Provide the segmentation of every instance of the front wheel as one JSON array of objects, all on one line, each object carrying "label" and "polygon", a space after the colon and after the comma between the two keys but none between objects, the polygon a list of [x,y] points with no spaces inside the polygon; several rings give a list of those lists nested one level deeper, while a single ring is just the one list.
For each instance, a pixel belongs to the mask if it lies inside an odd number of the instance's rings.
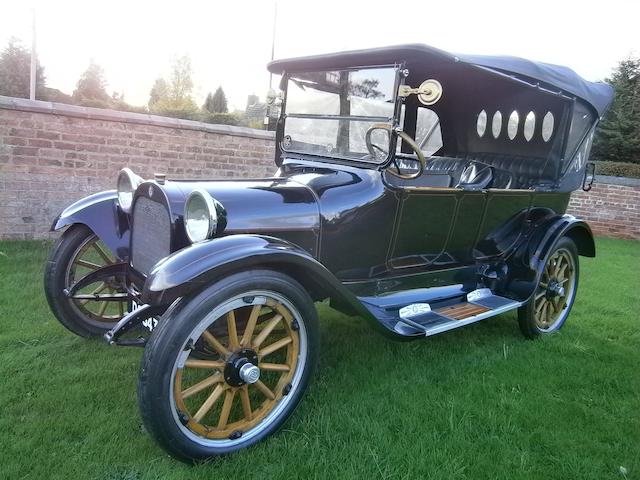
[{"label": "front wheel", "polygon": [[315,362],[317,335],[317,315],[311,298],[295,280],[279,273],[265,270],[254,270],[235,274],[212,285],[191,299],[184,299],[167,312],[145,348],[138,386],[138,401],[145,426],[155,440],[169,453],[183,461],[193,461],[233,452],[256,443],[277,430],[295,409],[309,381]]},{"label": "front wheel", "polygon": [[542,335],[558,331],[565,323],[574,302],[578,286],[579,274],[578,252],[574,243],[569,237],[563,237],[558,242],[548,257],[538,287],[529,302],[518,309],[518,320],[521,331],[528,338],[536,338]]},{"label": "front wheel", "polygon": [[68,329],[79,336],[86,337],[101,335],[115,326],[128,310],[127,300],[119,301],[102,300],[106,296],[125,292],[116,278],[100,281],[87,286],[77,293],[84,295],[82,299],[71,299],[63,293],[86,275],[116,262],[116,258],[94,233],[91,229],[83,225],[77,224],[68,228],[60,237],[52,249],[45,268],[44,283],[45,294],[50,307],[57,319]]}]

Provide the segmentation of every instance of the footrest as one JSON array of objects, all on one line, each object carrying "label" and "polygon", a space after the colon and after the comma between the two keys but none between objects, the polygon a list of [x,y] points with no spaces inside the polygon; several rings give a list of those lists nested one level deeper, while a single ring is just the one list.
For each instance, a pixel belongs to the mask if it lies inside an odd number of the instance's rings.
[{"label": "footrest", "polygon": [[460,304],[444,307],[436,310],[436,312],[450,319],[460,320],[482,313],[492,309],[483,306],[465,302]]},{"label": "footrest", "polygon": [[523,303],[495,295],[488,289],[480,289],[469,293],[466,301],[432,310],[429,304],[414,304],[401,308],[398,313],[399,317],[396,331],[402,332],[407,327],[401,327],[404,325],[416,330],[424,332],[428,336],[464,326],[518,308]]}]

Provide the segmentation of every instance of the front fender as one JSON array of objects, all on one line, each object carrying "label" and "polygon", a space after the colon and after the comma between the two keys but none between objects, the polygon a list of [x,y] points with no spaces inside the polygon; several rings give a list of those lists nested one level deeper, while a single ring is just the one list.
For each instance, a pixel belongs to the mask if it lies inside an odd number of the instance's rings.
[{"label": "front fender", "polygon": [[230,273],[251,268],[270,268],[291,275],[307,289],[315,300],[331,297],[346,302],[353,312],[368,319],[374,319],[371,314],[358,300],[334,275],[306,251],[287,241],[273,237],[248,234],[238,234],[214,239],[209,241],[192,245],[176,252],[162,260],[152,269],[145,283],[142,295],[142,302],[154,305],[168,305],[178,298],[197,291]]},{"label": "front fender", "polygon": [[595,242],[590,228],[587,223],[570,215],[546,217],[533,227],[532,231],[518,248],[513,256],[507,261],[511,278],[507,290],[511,297],[523,301],[528,301],[535,291],[542,275],[548,258],[557,242],[564,236],[571,238],[576,245],[579,255],[590,257],[595,257]]},{"label": "front fender", "polygon": [[129,241],[130,231],[129,216],[120,209],[117,203],[117,194],[115,190],[101,192],[82,198],[65,209],[54,219],[50,231],[56,231],[73,224],[83,224],[91,229],[119,260],[126,260],[129,256]]}]

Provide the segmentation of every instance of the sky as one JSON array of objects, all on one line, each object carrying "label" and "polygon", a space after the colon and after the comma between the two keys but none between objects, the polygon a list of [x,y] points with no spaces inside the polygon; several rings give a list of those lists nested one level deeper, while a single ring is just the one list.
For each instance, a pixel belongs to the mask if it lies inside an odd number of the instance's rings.
[{"label": "sky", "polygon": [[[159,0],[116,0],[107,2],[64,0],[0,0],[0,51],[11,36],[18,37],[27,46],[31,45],[32,9],[36,12],[38,58],[45,69],[47,85],[71,94],[79,77],[92,59],[104,68],[110,91],[123,92],[130,104],[145,105],[154,79],[169,74],[172,59],[188,53],[192,61],[195,99],[200,105],[206,94],[221,85],[227,94],[231,108],[245,109],[247,94],[266,95],[269,81],[266,65],[270,59],[274,9],[274,0],[194,1],[166,2]],[[640,55],[640,0],[578,1],[549,0],[399,1],[333,1],[277,0],[275,59],[405,43],[425,43],[454,53],[503,54],[569,66],[588,80],[600,80],[608,76],[617,62],[631,54]]]}]

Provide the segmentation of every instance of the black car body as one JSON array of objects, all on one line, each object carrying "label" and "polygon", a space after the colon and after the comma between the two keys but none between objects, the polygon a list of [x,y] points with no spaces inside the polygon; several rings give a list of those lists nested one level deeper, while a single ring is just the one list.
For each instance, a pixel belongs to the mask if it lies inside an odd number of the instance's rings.
[{"label": "black car body", "polygon": [[[572,190],[590,187],[592,172],[587,161],[595,127],[612,99],[609,86],[584,81],[569,69],[507,57],[456,56],[419,44],[273,61],[268,70],[282,76],[282,93],[274,102],[281,110],[276,133],[276,173],[272,178],[204,181],[140,180],[128,170],[121,174],[123,184],[131,186],[130,208],[124,208],[116,191],[99,193],[72,205],[54,221],[53,230],[81,223],[90,229],[113,254],[114,262],[80,279],[57,294],[73,300],[86,287],[109,278],[114,292],[99,299],[143,306],[109,327],[105,336],[111,343],[145,343],[145,338],[124,339],[126,333],[149,317],[158,319],[170,306],[235,273],[257,268],[278,271],[297,281],[315,302],[328,298],[334,308],[363,317],[395,339],[408,339],[444,332],[515,308],[524,312],[540,298],[549,302],[523,320],[530,334],[548,333],[562,326],[576,294],[577,264],[564,270],[575,271],[575,286],[568,295],[560,280],[544,272],[561,242],[570,242],[580,255],[595,256],[594,242],[588,224],[565,213]],[[186,206],[190,198],[207,212],[206,238],[192,243],[186,229]],[[546,317],[534,327],[541,310]]]}]

